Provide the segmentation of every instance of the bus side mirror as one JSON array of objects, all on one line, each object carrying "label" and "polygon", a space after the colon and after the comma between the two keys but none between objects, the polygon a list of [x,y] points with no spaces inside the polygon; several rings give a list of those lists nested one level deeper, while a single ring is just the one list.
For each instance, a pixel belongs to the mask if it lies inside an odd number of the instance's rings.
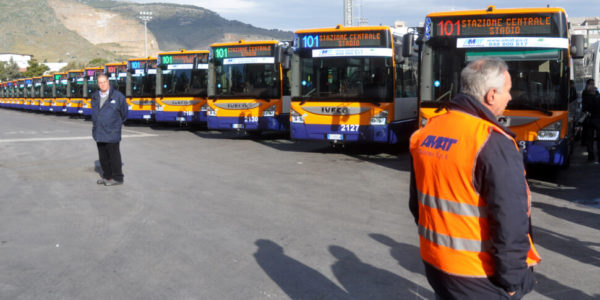
[{"label": "bus side mirror", "polygon": [[285,69],[290,69],[291,65],[291,59],[292,49],[288,45],[282,46],[284,45],[280,45],[276,47],[275,56],[275,61],[281,63],[282,68]]},{"label": "bus side mirror", "polygon": [[576,59],[580,59],[584,57],[585,50],[584,47],[585,36],[583,35],[572,35],[571,38],[571,54],[572,58]]},{"label": "bus side mirror", "polygon": [[403,36],[402,43],[402,56],[405,57],[410,57],[414,55],[414,46],[413,48],[414,42],[414,35],[410,33],[408,33]]},{"label": "bus side mirror", "polygon": [[200,57],[194,56],[193,61],[193,65],[192,69],[195,70],[197,70],[198,66],[198,62],[199,58]]}]

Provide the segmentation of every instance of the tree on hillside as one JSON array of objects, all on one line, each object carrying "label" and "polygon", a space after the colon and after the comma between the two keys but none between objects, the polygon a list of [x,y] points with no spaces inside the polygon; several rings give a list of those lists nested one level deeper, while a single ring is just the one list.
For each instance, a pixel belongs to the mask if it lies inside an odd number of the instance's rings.
[{"label": "tree on hillside", "polygon": [[71,70],[75,70],[84,68],[84,65],[81,63],[74,61],[69,62],[69,63],[59,70],[59,72],[65,72]]},{"label": "tree on hillside", "polygon": [[26,71],[22,73],[23,76],[29,78],[43,75],[44,73],[45,72],[49,70],[49,67],[44,64],[40,64],[36,59],[30,59],[28,62],[28,66]]},{"label": "tree on hillside", "polygon": [[15,79],[21,77],[21,73],[19,72],[19,68],[12,58],[11,58],[9,62],[0,62],[0,80],[2,81],[6,81]]},{"label": "tree on hillside", "polygon": [[87,63],[86,67],[101,67],[108,63],[109,61],[105,59],[101,58],[95,58],[93,59]]}]

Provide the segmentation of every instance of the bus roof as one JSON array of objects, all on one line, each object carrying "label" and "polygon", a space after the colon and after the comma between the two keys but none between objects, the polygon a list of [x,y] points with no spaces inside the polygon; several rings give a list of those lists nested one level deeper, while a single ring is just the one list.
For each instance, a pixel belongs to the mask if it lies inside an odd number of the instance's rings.
[{"label": "bus roof", "polygon": [[487,9],[479,10],[450,11],[446,12],[439,12],[429,13],[427,17],[457,16],[474,15],[482,16],[486,15],[503,14],[543,13],[565,13],[565,10],[563,8],[555,7],[526,8],[516,8],[496,9],[495,6],[489,6]]},{"label": "bus roof", "polygon": [[108,63],[104,65],[106,66],[122,66],[127,65],[127,62],[125,61],[124,62],[120,62]]},{"label": "bus roof", "polygon": [[85,70],[104,70],[104,67],[102,66],[98,67],[86,67]]},{"label": "bus roof", "polygon": [[132,58],[127,60],[130,61],[136,61],[147,60],[145,61],[153,60],[157,60],[157,57],[148,57],[144,58]]},{"label": "bus roof", "polygon": [[207,50],[190,50],[182,49],[179,51],[175,51],[161,52],[157,54],[160,55],[167,55],[186,54],[207,54],[210,52]]},{"label": "bus roof", "polygon": [[262,41],[249,41],[241,40],[237,42],[217,43],[211,44],[210,47],[224,47],[229,46],[248,45],[262,45],[277,44],[280,42],[276,40]]},{"label": "bus roof", "polygon": [[341,25],[331,28],[325,28],[305,29],[297,30],[296,33],[308,33],[327,32],[338,31],[342,32],[346,31],[350,32],[363,31],[386,30],[388,30],[391,28],[388,26],[371,26],[349,27],[345,27]]}]

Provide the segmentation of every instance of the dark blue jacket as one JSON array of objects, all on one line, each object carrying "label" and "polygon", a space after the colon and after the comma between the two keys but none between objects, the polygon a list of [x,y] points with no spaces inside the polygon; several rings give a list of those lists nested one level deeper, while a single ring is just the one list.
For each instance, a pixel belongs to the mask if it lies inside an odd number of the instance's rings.
[{"label": "dark blue jacket", "polygon": [[119,91],[111,87],[110,88],[108,98],[102,107],[100,107],[100,91],[98,90],[93,93],[91,97],[92,115],[93,126],[92,131],[93,138],[96,142],[109,143],[118,143],[121,139],[121,132],[122,124],[126,121],[128,113],[128,105],[124,95]]},{"label": "dark blue jacket", "polygon": [[[492,254],[495,263],[496,273],[492,278],[463,278],[456,276],[450,276],[430,266],[426,266],[429,281],[438,283],[446,288],[450,286],[453,291],[452,295],[442,295],[443,298],[470,299],[504,299],[501,289],[515,291],[522,296],[533,289],[534,280],[532,270],[526,266],[526,258],[529,248],[528,234],[531,228],[530,219],[527,214],[529,209],[527,201],[527,191],[522,154],[516,150],[514,143],[498,132],[492,131],[491,135],[479,153],[474,172],[474,187],[487,202],[491,238],[493,247]],[[450,103],[449,109],[459,110],[489,121],[501,128],[514,138],[515,134],[507,128],[499,124],[491,112],[478,101],[470,96],[463,94],[458,94]],[[411,182],[409,206],[413,215],[418,223],[418,203],[414,173],[411,177]],[[493,290],[496,285],[499,291]],[[433,281],[430,276],[436,277]]]}]

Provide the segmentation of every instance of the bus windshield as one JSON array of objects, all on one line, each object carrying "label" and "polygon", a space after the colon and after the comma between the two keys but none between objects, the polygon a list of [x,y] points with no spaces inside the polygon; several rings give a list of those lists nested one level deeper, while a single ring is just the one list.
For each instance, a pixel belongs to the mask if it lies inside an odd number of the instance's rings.
[{"label": "bus windshield", "polygon": [[163,70],[162,76],[163,80],[163,96],[193,96],[206,97],[207,93],[207,78],[208,74],[207,70],[176,69],[178,70]]},{"label": "bus windshield", "polygon": [[[109,82],[111,87],[117,90],[119,90],[124,96],[126,93],[126,77],[122,76],[124,77],[109,77]],[[98,89],[97,82],[95,79],[93,82],[93,88],[90,88],[90,81],[88,81],[88,90],[94,91],[94,90]],[[91,96],[91,93],[90,92],[87,94]]]},{"label": "bus windshield", "polygon": [[567,91],[568,77],[568,65],[566,49],[540,48],[471,49],[465,48],[458,49],[450,45],[456,45],[456,40],[451,37],[429,42],[433,54],[430,62],[425,62],[423,66],[431,66],[430,88],[423,90],[421,107],[440,107],[460,91],[460,72],[469,62],[486,57],[497,57],[502,59],[507,63],[511,77],[512,85],[511,93],[512,99],[508,104],[507,109],[529,109],[545,111],[550,110],[563,110],[568,108],[568,95],[562,95]]},{"label": "bus windshield", "polygon": [[66,82],[62,83],[57,83],[56,86],[55,91],[55,95],[57,98],[66,97],[67,91],[67,84],[65,79],[64,81]]},{"label": "bus windshield", "polygon": [[131,81],[132,79],[132,97],[155,97],[156,75],[154,74],[146,74],[148,75],[140,74],[132,74]]},{"label": "bus windshield", "polygon": [[43,97],[46,98],[51,98],[53,95],[53,91],[52,91],[54,83],[51,81],[47,81],[42,85],[43,93]]},{"label": "bus windshield", "polygon": [[70,87],[71,89],[70,93],[70,97],[75,98],[79,98],[83,97],[83,80],[79,80],[75,78],[73,78],[72,77]]},{"label": "bus windshield", "polygon": [[281,98],[280,83],[280,74],[278,65],[274,64],[223,64],[215,66],[216,82],[216,96],[219,98],[245,98],[262,99]]},{"label": "bus windshield", "polygon": [[36,98],[39,98],[41,95],[42,84],[39,82],[37,83],[35,83],[34,88],[34,95],[32,95]]},{"label": "bus windshield", "polygon": [[366,102],[393,102],[393,70],[391,57],[332,57],[330,58],[302,58],[301,63],[301,99],[307,101],[313,100],[320,101],[333,101],[348,100]]}]

